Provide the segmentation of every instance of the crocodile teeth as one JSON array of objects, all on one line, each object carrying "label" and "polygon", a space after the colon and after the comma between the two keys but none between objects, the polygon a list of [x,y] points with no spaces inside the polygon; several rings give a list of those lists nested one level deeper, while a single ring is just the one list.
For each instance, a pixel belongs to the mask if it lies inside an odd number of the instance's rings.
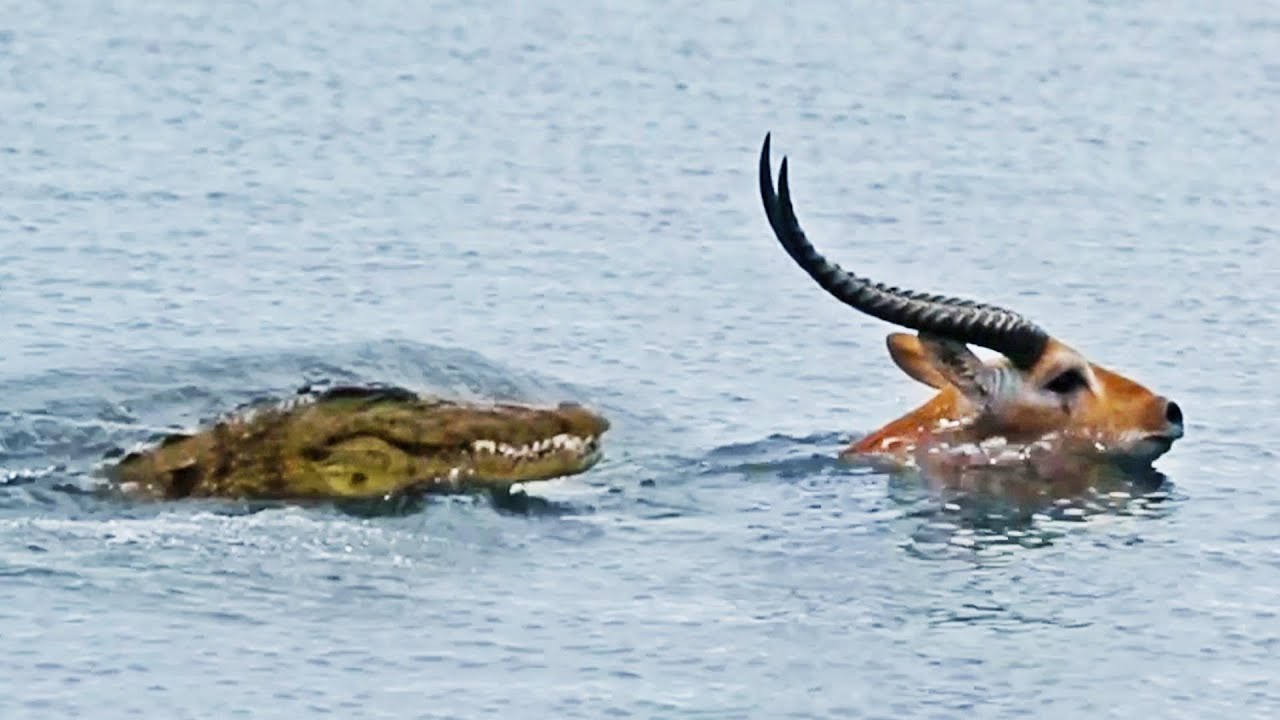
[{"label": "crocodile teeth", "polygon": [[563,449],[571,447],[572,437],[566,434],[559,434],[551,438],[553,446],[558,449]]},{"label": "crocodile teeth", "polygon": [[476,440],[471,443],[471,448],[474,453],[484,453],[499,454],[507,458],[523,459],[539,457],[553,451],[568,451],[574,453],[579,453],[596,448],[598,436],[581,437],[565,433],[561,433],[549,438],[545,438],[522,445],[515,445],[488,439]]}]

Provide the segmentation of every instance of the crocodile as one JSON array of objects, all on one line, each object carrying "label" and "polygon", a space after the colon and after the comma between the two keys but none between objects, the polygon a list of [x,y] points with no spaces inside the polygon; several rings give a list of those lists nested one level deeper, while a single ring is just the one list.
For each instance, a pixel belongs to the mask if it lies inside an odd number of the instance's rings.
[{"label": "crocodile", "polygon": [[411,494],[449,494],[483,491],[509,492],[513,485],[583,473],[601,458],[601,438],[611,425],[603,416],[575,402],[543,407],[504,403],[472,403],[421,395],[400,387],[340,386],[282,402],[260,403],[190,433],[176,433],[108,462],[102,473],[126,497],[144,499],[224,498],[246,500],[356,500],[386,498]]}]

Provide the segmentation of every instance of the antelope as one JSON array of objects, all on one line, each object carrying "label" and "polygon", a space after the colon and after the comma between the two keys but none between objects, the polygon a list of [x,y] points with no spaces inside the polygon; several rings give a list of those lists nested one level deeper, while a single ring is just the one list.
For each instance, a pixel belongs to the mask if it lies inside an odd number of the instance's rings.
[{"label": "antelope", "polygon": [[[860,312],[916,332],[888,334],[887,350],[894,363],[909,377],[937,391],[927,402],[848,445],[840,453],[841,458],[875,458],[911,465],[923,450],[981,444],[995,438],[1011,445],[1058,442],[1057,447],[1086,448],[1089,456],[1110,459],[1127,466],[1148,467],[1183,436],[1183,414],[1177,403],[1116,372],[1095,364],[1030,320],[1006,308],[965,299],[901,289],[861,277],[824,258],[808,240],[794,213],[788,183],[787,158],[782,159],[775,194],[770,161],[770,133],[765,136],[759,163],[760,189],[767,220],[788,255],[833,297]],[[1001,356],[984,362],[968,346],[973,345],[994,351]]]}]

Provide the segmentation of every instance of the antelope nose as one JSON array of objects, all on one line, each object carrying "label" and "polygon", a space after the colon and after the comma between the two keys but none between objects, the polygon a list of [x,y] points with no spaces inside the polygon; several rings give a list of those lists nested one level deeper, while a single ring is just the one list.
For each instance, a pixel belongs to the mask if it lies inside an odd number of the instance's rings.
[{"label": "antelope nose", "polygon": [[1181,426],[1183,423],[1183,414],[1180,408],[1176,402],[1170,401],[1166,404],[1165,417],[1169,423]]}]

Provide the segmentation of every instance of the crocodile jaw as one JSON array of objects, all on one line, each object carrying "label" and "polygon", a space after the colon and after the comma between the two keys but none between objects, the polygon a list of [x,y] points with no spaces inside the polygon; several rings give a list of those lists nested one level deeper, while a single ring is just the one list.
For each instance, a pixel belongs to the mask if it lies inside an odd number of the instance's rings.
[{"label": "crocodile jaw", "polygon": [[331,395],[293,405],[274,406],[239,414],[193,434],[174,436],[157,445],[129,455],[106,470],[108,475],[127,496],[172,499],[203,497],[275,499],[334,499],[386,497],[408,492],[454,492],[509,489],[513,484],[571,475],[590,469],[600,458],[601,438],[610,425],[602,416],[574,404],[543,408],[514,405],[479,405],[416,397],[406,392]]},{"label": "crocodile jaw", "polygon": [[475,476],[514,483],[548,479],[568,474],[583,472],[600,460],[600,435],[583,436],[565,433],[560,434],[519,445],[488,439],[475,440],[471,444],[468,460],[459,470]]}]

